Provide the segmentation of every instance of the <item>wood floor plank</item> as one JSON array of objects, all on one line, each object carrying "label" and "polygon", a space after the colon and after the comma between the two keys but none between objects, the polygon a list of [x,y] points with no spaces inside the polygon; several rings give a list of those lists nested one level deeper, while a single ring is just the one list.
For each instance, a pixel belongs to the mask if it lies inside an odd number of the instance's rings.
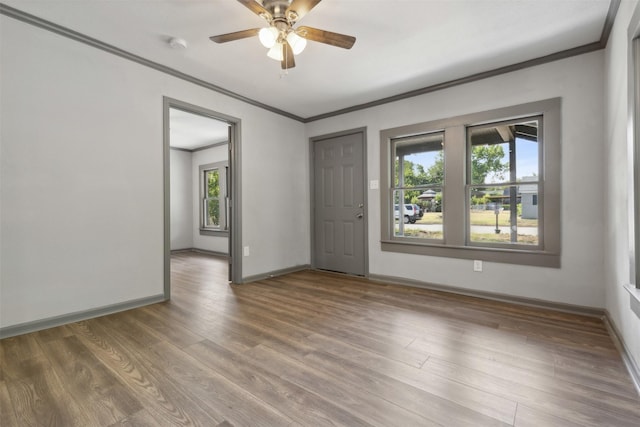
[{"label": "wood floor plank", "polygon": [[[357,345],[390,358],[419,368],[428,356],[422,352],[405,348],[413,339],[397,339],[393,337],[386,339],[378,333],[367,332],[362,329],[352,328],[347,323],[339,321],[335,322],[331,319],[325,319],[321,322],[315,321],[311,323],[309,318],[302,317],[298,319],[280,315],[284,320],[278,319],[278,331],[285,331],[289,337],[294,331],[300,340],[313,333],[318,333],[339,338],[354,345]],[[249,310],[257,318],[261,318],[268,322],[270,317],[267,308],[263,308],[247,301],[247,305],[253,307]],[[307,351],[312,350],[308,346]],[[271,319],[270,323],[275,322]]]},{"label": "wood floor plank", "polygon": [[0,381],[0,426],[12,426],[18,424],[15,414],[14,410],[8,390],[4,381]]},{"label": "wood floor plank", "polygon": [[220,374],[210,369],[193,357],[168,343],[162,342],[153,346],[147,354],[149,361],[159,366],[177,383],[193,391],[204,404],[221,415],[232,424],[238,425],[275,426],[288,424],[293,420],[285,415],[286,411],[276,409],[255,397],[251,392],[236,385]]},{"label": "wood floor plank", "polygon": [[330,379],[321,372],[282,353],[277,352],[262,344],[249,351],[248,355],[283,378],[300,386],[313,393],[317,394],[335,405],[353,413],[368,423],[378,426],[386,426],[393,425],[401,420],[403,425],[428,426],[435,426],[439,424],[397,405],[373,395],[366,390],[358,388],[335,378]]},{"label": "wood floor plank", "polygon": [[640,426],[640,398],[602,319],[425,289],[375,282],[362,278],[308,270],[240,285],[227,284],[228,259],[184,251],[171,257],[172,300],[0,341],[0,425],[4,427],[41,426],[245,426],[407,426],[411,425],[555,427],[594,426]]},{"label": "wood floor plank", "polygon": [[186,350],[203,363],[220,373],[239,386],[249,389],[258,397],[276,407],[286,407],[288,415],[301,425],[324,426],[340,425],[345,426],[366,426],[371,425],[354,415],[351,411],[345,410],[333,404],[324,398],[280,377],[263,364],[243,354],[239,354],[210,341],[205,341],[194,345]]},{"label": "wood floor plank", "polygon": [[66,389],[66,385],[55,373],[47,359],[42,354],[22,362],[29,365],[21,370],[22,374],[29,371],[29,375],[21,375],[14,379],[9,371],[5,383],[9,394],[17,422],[16,426],[42,426],[40,425],[67,427],[77,426],[81,427],[91,425],[92,415],[86,413]]},{"label": "wood floor plank", "polygon": [[90,417],[90,425],[108,425],[142,409],[142,406],[135,396],[131,393],[120,383],[119,378],[114,375],[74,336],[68,336],[63,338],[49,341],[43,345],[43,349],[49,357],[54,371],[58,377],[65,378],[65,386],[67,391],[79,404],[83,408],[83,412]]},{"label": "wood floor plank", "polygon": [[314,343],[323,351],[349,361],[367,366],[375,371],[442,398],[466,407],[474,411],[505,423],[512,423],[516,408],[516,401],[493,394],[431,373],[353,346],[332,338],[320,335],[313,335],[309,337],[309,341]]},{"label": "wood floor plank", "polygon": [[179,347],[186,347],[204,339],[203,337],[193,332],[187,328],[175,324],[170,322],[165,318],[153,315],[144,309],[127,311],[125,314],[128,322],[141,324],[146,329],[148,333],[157,337],[160,339],[168,341]]},{"label": "wood floor plank", "polygon": [[442,377],[451,379],[475,388],[513,399],[529,407],[584,426],[637,426],[637,422],[640,418],[640,406],[637,399],[631,398],[626,401],[617,400],[615,406],[607,404],[607,397],[600,392],[596,393],[584,388],[578,391],[565,387],[555,387],[548,384],[536,385],[521,384],[509,379],[504,379],[497,375],[486,374],[477,369],[473,369],[458,365],[454,362],[430,358],[421,369]]},{"label": "wood floor plank", "polygon": [[92,349],[97,358],[126,384],[139,401],[143,403],[145,410],[137,412],[120,420],[116,425],[129,423],[133,425],[149,423],[153,425],[191,426],[207,426],[216,424],[223,418],[210,411],[204,409],[190,398],[189,394],[169,379],[161,369],[147,362],[144,358],[145,348],[131,345],[126,345],[116,332],[109,328],[104,326],[104,319],[95,319],[89,321],[76,323],[72,326],[77,336],[87,347]]},{"label": "wood floor plank", "polygon": [[400,406],[443,425],[468,426],[503,426],[512,425],[471,410],[467,407],[440,397],[399,380],[387,376],[361,365],[327,353],[319,352],[313,352],[304,357],[304,362],[316,369],[322,370],[325,374],[358,387]]},{"label": "wood floor plank", "polygon": [[[0,371],[1,379],[4,380],[7,372],[11,372],[14,379],[20,376],[20,372],[22,369],[22,362],[26,360],[38,357],[43,355],[42,350],[36,338],[36,334],[32,333],[8,338],[0,340]],[[28,371],[25,375],[31,375]]]},{"label": "wood floor plank", "polygon": [[[160,341],[146,348],[138,355],[145,365],[154,369],[153,376],[157,378],[161,375],[172,383],[179,394],[186,396],[192,403],[187,406],[203,408],[207,414],[221,422],[227,420],[237,425],[259,425],[264,426],[289,424],[291,419],[255,398],[251,393],[235,385],[216,372],[210,370],[183,351],[165,341]],[[135,332],[131,335],[126,331],[111,329],[109,333],[120,340],[127,348],[140,348],[136,341],[139,332]],[[108,318],[103,319],[108,325]]]},{"label": "wood floor plank", "polygon": [[565,427],[585,427],[581,424],[579,424],[533,409],[521,404],[518,405],[514,427],[556,427],[560,426]]},{"label": "wood floor plank", "polygon": [[155,417],[152,411],[147,410],[143,409],[118,421],[118,422],[112,424],[108,427],[156,427],[164,425],[181,425],[179,424],[166,424],[166,420],[162,417]]}]

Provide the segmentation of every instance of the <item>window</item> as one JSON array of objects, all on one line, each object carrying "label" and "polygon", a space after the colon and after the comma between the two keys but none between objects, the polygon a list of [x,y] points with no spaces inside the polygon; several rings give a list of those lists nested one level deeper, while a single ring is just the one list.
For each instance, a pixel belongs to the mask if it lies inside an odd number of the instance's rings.
[{"label": "window", "polygon": [[228,231],[227,216],[227,199],[228,164],[227,161],[200,166],[200,174],[201,212],[200,227],[202,231]]},{"label": "window", "polygon": [[560,98],[542,101],[446,119],[389,129],[381,131],[381,170],[383,178],[381,196],[382,249],[388,251],[553,267],[560,267]]},{"label": "window", "polygon": [[[442,132],[399,138],[391,140],[394,156],[392,197],[394,201],[394,236],[412,239],[443,240],[441,193],[443,188],[443,166],[444,162],[443,151],[444,136]],[[428,227],[419,227],[406,224],[414,224],[418,221],[428,223]]]},{"label": "window", "polygon": [[541,145],[538,135],[544,119],[540,116],[513,121],[487,124],[467,128],[467,159],[468,243],[481,246],[492,245],[529,245],[533,247],[540,247],[539,215],[537,203],[541,175],[539,158]]}]

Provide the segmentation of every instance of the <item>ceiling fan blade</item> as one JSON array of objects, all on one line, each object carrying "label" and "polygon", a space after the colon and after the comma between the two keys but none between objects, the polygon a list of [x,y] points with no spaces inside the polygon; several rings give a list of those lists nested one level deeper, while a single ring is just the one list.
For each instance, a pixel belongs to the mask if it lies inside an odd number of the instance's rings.
[{"label": "ceiling fan blade", "polygon": [[318,4],[321,0],[294,0],[288,8],[285,15],[288,16],[291,11],[295,12],[297,16],[296,21],[300,19],[305,15]]},{"label": "ceiling fan blade", "polygon": [[251,29],[230,33],[219,35],[209,37],[213,41],[217,43],[224,43],[241,39],[250,37],[257,36],[260,29],[255,27],[255,29]]},{"label": "ceiling fan blade", "polygon": [[266,9],[260,4],[254,0],[236,0],[249,9],[257,15],[262,17],[270,21],[273,17],[272,16],[267,9]]},{"label": "ceiling fan blade", "polygon": [[293,51],[290,45],[286,40],[283,46],[283,59],[281,63],[281,65],[282,69],[286,70],[295,67],[295,63]]},{"label": "ceiling fan blade", "polygon": [[297,27],[296,33],[305,39],[327,44],[346,49],[350,49],[354,44],[356,40],[355,37],[323,30],[305,26]]}]

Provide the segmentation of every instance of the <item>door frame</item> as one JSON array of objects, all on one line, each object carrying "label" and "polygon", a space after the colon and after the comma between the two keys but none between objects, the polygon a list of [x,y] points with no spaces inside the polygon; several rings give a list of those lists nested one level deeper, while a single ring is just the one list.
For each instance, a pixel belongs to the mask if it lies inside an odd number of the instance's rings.
[{"label": "door frame", "polygon": [[190,113],[229,123],[230,127],[229,155],[230,179],[230,214],[228,219],[230,228],[229,239],[229,255],[231,263],[229,273],[231,283],[242,283],[242,266],[241,239],[242,235],[241,218],[241,120],[237,118],[202,107],[165,96],[163,100],[163,177],[164,211],[164,299],[169,300],[171,296],[170,266],[171,262],[170,233],[170,107]]},{"label": "door frame", "polygon": [[367,138],[367,126],[311,137],[309,138],[310,184],[310,256],[311,256],[310,263],[312,269],[317,269],[315,258],[315,244],[316,240],[315,231],[315,146],[316,142],[343,136],[355,134],[361,134],[363,143],[362,152],[363,178],[364,214],[363,222],[364,232],[364,240],[363,244],[364,252],[364,277],[369,277],[369,235],[368,230],[369,226],[368,217],[369,216],[368,195]]}]

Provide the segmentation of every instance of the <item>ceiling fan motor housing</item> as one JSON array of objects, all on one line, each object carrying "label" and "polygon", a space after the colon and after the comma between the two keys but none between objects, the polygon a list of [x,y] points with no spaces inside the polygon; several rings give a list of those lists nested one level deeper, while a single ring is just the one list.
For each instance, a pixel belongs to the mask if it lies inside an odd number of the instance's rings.
[{"label": "ceiling fan motor housing", "polygon": [[270,13],[274,20],[281,19],[289,22],[289,24],[293,24],[298,18],[298,14],[293,10],[289,10],[287,13],[287,10],[292,2],[289,0],[262,0],[258,2]]}]

